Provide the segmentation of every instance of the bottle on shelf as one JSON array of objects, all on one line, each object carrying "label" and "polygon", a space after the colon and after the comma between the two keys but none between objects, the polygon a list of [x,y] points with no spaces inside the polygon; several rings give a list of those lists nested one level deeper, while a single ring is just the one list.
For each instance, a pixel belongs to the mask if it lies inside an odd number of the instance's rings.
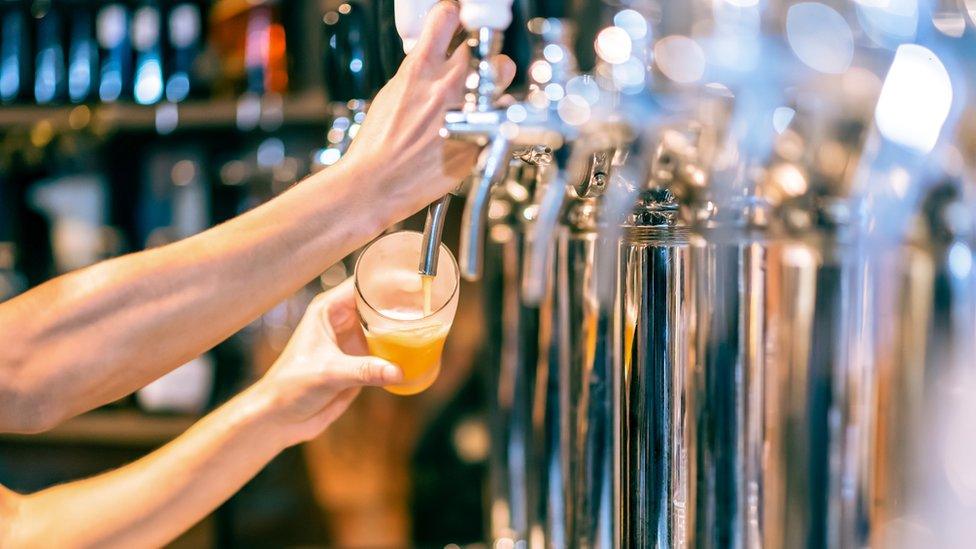
[{"label": "bottle on shelf", "polygon": [[31,45],[31,18],[28,10],[20,2],[0,5],[0,99],[3,103],[26,102],[33,100]]},{"label": "bottle on shelf", "polygon": [[64,101],[67,96],[67,80],[65,66],[64,15],[58,7],[49,3],[37,2],[34,14],[34,22],[36,31],[35,58],[34,98],[37,104],[54,104]]},{"label": "bottle on shelf", "polygon": [[135,54],[135,68],[132,93],[136,103],[144,105],[149,105],[157,103],[163,98],[164,86],[163,72],[162,19],[159,5],[152,0],[140,3],[132,13],[130,36]]},{"label": "bottle on shelf", "polygon": [[126,4],[119,2],[112,2],[101,6],[96,18],[96,34],[99,47],[100,66],[99,73],[99,97],[102,102],[114,102],[127,97],[132,88],[132,42],[130,34],[131,11]]},{"label": "bottle on shelf", "polygon": [[166,100],[175,103],[182,102],[192,96],[199,96],[205,89],[203,78],[198,67],[198,57],[204,54],[204,21],[201,7],[197,2],[184,1],[173,4],[166,13],[166,54],[164,60],[166,71],[165,96]]},{"label": "bottle on shelf", "polygon": [[93,10],[87,6],[74,6],[68,22],[69,26],[69,38],[67,62],[67,90],[70,101],[74,103],[82,103],[91,101],[97,98],[99,69],[98,45],[95,35],[95,24]]}]

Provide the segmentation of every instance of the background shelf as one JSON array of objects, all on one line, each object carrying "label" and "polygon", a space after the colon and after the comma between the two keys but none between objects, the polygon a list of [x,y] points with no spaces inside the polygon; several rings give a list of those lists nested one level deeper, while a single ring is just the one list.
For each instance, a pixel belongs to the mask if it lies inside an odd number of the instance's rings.
[{"label": "background shelf", "polygon": [[178,104],[166,103],[146,106],[128,103],[53,106],[17,105],[0,107],[0,131],[31,128],[44,121],[50,123],[55,130],[68,128],[79,130],[89,126],[104,131],[150,131],[168,127],[169,131],[181,130],[237,128],[245,131],[258,128],[272,130],[283,125],[325,125],[328,121],[328,104],[322,91],[311,91],[299,95],[232,98],[201,101],[190,101]]},{"label": "background shelf", "polygon": [[156,447],[170,441],[191,426],[198,418],[194,416],[182,415],[151,415],[132,410],[101,410],[88,413],[69,420],[49,431],[28,435],[0,433],[0,440],[15,441],[23,443],[103,445],[133,447]]}]

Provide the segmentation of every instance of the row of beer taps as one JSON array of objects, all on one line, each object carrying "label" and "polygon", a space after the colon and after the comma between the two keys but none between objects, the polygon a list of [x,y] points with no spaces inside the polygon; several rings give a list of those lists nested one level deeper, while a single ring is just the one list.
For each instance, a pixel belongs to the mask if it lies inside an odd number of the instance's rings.
[{"label": "row of beer taps", "polygon": [[[500,330],[488,334],[498,359],[486,366],[491,382],[490,543],[503,547],[889,547],[960,546],[975,533],[965,518],[976,502],[976,442],[969,427],[976,418],[976,308],[973,86],[975,16],[952,0],[820,1],[764,0],[627,0],[615,2],[460,0],[472,63],[464,104],[444,119],[444,135],[483,146],[477,168],[456,194],[465,195],[459,261],[463,277],[483,280],[488,315],[501,315]],[[513,9],[523,14],[534,43],[525,87],[502,99],[489,58],[499,52]],[[429,208],[420,272],[432,275],[449,196]],[[408,45],[434,0],[396,0],[397,28]],[[580,50],[595,53],[595,65],[582,72],[575,56]]]}]

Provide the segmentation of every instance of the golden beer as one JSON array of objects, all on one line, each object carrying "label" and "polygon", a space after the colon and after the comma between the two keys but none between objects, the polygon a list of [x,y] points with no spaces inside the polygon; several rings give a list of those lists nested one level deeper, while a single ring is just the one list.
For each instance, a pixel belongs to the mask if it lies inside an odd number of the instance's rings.
[{"label": "golden beer", "polygon": [[404,330],[382,331],[366,331],[366,337],[370,353],[393,363],[403,369],[403,383],[383,387],[389,392],[400,395],[412,395],[423,391],[430,387],[439,375],[443,348],[450,327],[441,324],[432,324]]}]

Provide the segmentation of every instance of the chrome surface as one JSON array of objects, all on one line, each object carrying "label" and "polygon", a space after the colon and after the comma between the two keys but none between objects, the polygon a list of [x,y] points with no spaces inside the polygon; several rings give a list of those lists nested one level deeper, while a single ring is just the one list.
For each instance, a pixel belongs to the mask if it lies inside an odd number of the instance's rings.
[{"label": "chrome surface", "polygon": [[448,208],[450,204],[451,195],[449,194],[429,206],[423,232],[421,256],[418,272],[425,276],[435,276],[437,267],[442,234]]}]

